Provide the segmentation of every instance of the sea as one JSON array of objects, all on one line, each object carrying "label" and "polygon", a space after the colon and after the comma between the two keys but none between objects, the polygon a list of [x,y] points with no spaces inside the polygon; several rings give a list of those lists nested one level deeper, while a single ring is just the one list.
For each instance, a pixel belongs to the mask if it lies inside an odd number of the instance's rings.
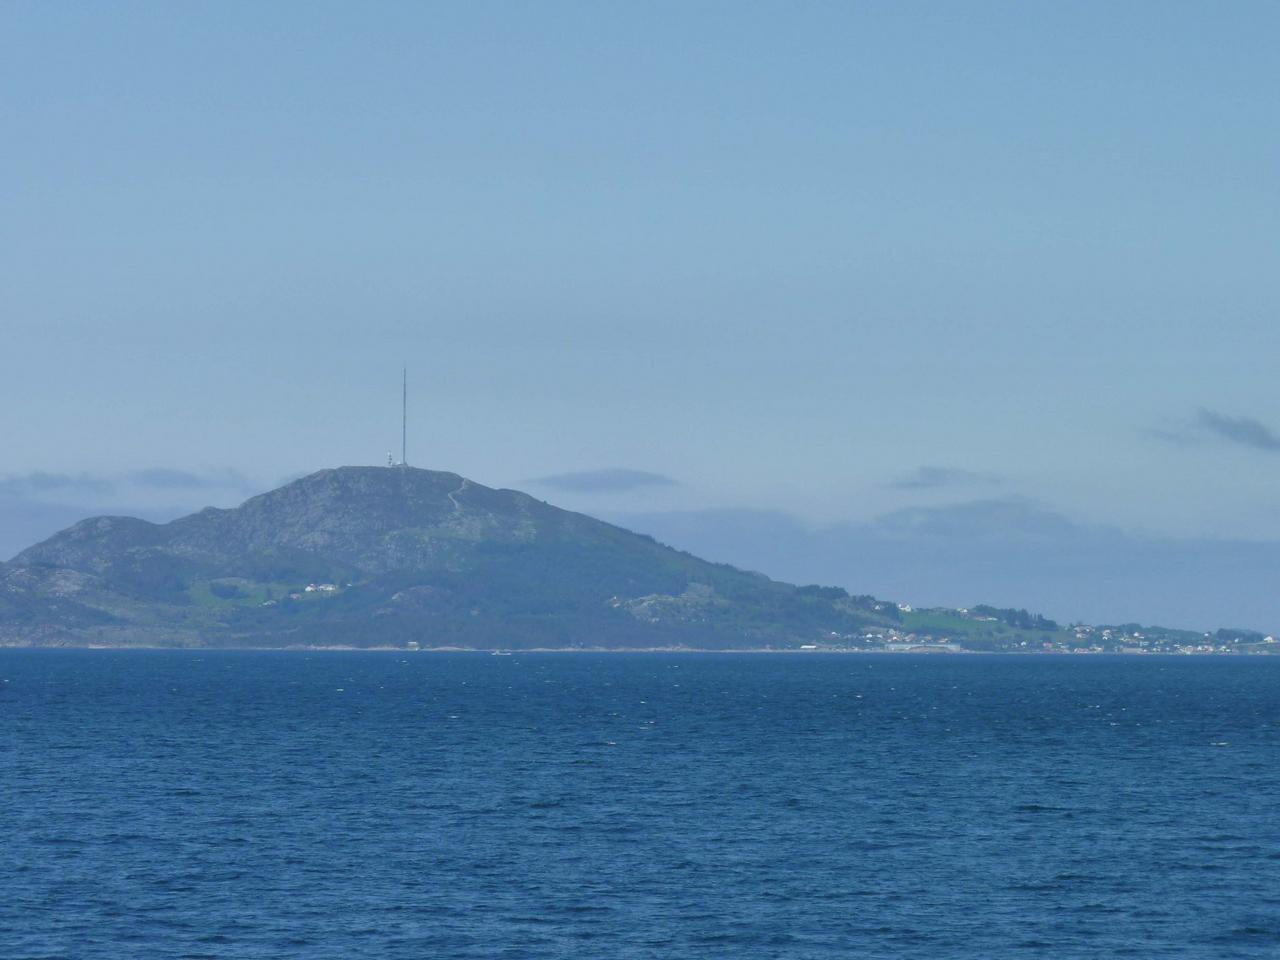
[{"label": "sea", "polygon": [[1280,955],[1280,657],[1158,657],[632,654],[0,650],[0,957],[135,960],[142,958],[736,958],[1274,958]]}]

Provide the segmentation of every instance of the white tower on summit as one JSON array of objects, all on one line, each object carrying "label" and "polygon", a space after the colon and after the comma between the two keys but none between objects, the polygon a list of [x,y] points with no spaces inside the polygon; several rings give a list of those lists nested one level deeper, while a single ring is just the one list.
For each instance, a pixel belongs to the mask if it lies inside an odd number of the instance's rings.
[{"label": "white tower on summit", "polygon": [[392,453],[387,452],[387,467],[407,467],[407,365],[402,369],[402,440],[401,459],[397,464]]}]

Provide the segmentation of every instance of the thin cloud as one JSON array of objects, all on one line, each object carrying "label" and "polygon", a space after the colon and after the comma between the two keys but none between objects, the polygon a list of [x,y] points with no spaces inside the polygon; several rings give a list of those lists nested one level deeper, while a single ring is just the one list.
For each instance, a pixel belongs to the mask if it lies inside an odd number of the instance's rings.
[{"label": "thin cloud", "polygon": [[611,493],[632,491],[637,489],[678,485],[678,481],[668,476],[651,472],[621,468],[563,473],[537,478],[529,482],[537,485],[568,492]]},{"label": "thin cloud", "polygon": [[1258,420],[1248,417],[1234,417],[1203,408],[1198,411],[1198,425],[1217,438],[1240,445],[1269,452],[1280,452],[1280,435]]},{"label": "thin cloud", "polygon": [[172,490],[226,489],[240,489],[248,486],[247,479],[232,469],[211,473],[199,474],[184,470],[161,467],[155,467],[135,471],[126,475],[125,479],[138,486]]},{"label": "thin cloud", "polygon": [[250,480],[231,468],[195,472],[157,466],[116,474],[64,473],[38,471],[0,476],[0,561],[85,518],[105,513],[130,515],[157,522],[168,521],[210,503],[226,506],[256,489]]},{"label": "thin cloud", "polygon": [[136,485],[168,489],[198,489],[207,485],[207,479],[196,474],[181,470],[157,467],[135,471],[127,475],[128,480]]},{"label": "thin cloud", "polygon": [[0,478],[0,495],[23,497],[53,494],[98,495],[109,493],[115,488],[112,479],[85,474],[66,474],[35,471],[26,474],[12,475]]},{"label": "thin cloud", "polygon": [[211,491],[240,491],[254,489],[249,480],[237,471],[229,469],[198,473],[174,468],[154,467],[118,474],[63,473],[40,471],[0,476],[0,497],[36,499],[53,502],[106,502],[116,498],[128,499],[146,490],[180,492]]},{"label": "thin cloud", "polygon": [[1091,531],[1058,512],[1025,497],[1010,496],[1003,498],[976,500],[935,507],[911,507],[885,514],[863,527],[865,531],[877,537],[896,539],[908,538],[923,543],[931,540],[958,543],[998,540],[1015,542],[1056,540],[1065,544]]},{"label": "thin cloud", "polygon": [[962,469],[928,465],[922,465],[911,473],[891,480],[888,485],[900,489],[933,489],[969,486],[985,486],[1000,483],[1000,478],[991,474],[980,473]]}]

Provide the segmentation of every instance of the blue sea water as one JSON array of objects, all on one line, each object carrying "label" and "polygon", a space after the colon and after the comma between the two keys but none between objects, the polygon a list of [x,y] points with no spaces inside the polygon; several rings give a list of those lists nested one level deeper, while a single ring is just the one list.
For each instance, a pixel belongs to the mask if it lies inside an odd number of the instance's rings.
[{"label": "blue sea water", "polygon": [[1280,659],[677,655],[526,655],[0,650],[0,958],[24,958],[771,958],[1280,957]]}]

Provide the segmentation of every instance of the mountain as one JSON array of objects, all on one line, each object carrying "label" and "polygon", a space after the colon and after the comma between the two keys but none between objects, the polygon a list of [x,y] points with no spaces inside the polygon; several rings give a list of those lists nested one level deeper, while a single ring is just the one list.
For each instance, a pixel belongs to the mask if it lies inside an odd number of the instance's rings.
[{"label": "mountain", "polygon": [[211,509],[161,525],[129,517],[99,517],[82,521],[0,565],[0,644],[211,645],[317,645],[458,647],[793,647],[884,622],[886,605],[833,588],[797,587],[692,556],[616,526],[552,506],[517,491],[491,489],[451,473],[403,467],[346,467],[320,471],[230,509]]}]

